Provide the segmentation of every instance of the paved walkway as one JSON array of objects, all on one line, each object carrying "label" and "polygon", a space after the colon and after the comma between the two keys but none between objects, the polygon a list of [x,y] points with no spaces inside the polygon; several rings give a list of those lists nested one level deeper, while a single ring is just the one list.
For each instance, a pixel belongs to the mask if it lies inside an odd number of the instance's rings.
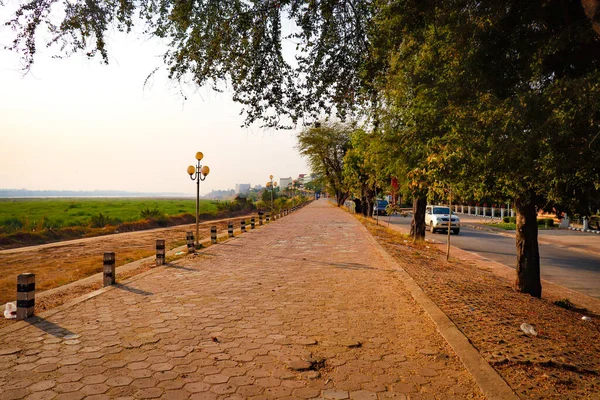
[{"label": "paved walkway", "polygon": [[164,268],[158,268],[142,278],[94,297],[17,331],[0,336],[0,399],[21,398],[51,399],[114,398],[120,397],[149,398],[239,399],[243,398],[458,399],[483,397],[474,381],[398,278],[397,273],[385,260],[364,229],[354,218],[322,199],[296,213]]}]

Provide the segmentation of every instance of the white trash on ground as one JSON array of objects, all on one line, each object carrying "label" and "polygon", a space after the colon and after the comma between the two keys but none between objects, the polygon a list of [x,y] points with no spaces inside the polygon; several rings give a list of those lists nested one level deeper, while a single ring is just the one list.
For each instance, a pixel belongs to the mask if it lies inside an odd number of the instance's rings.
[{"label": "white trash on ground", "polygon": [[585,321],[591,321],[592,319],[591,317],[587,316],[583,316],[581,319]]},{"label": "white trash on ground", "polygon": [[16,318],[17,308],[15,304],[9,302],[10,303],[6,303],[5,307],[4,316],[6,319],[14,319]]},{"label": "white trash on ground", "polygon": [[527,334],[530,335],[537,336],[537,333],[533,327],[533,326],[530,325],[526,323],[522,323],[520,326],[521,330]]}]

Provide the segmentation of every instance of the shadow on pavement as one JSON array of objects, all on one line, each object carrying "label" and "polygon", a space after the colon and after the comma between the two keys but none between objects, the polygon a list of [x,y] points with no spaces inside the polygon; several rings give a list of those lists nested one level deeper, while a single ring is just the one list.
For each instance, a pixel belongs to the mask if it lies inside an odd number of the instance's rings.
[{"label": "shadow on pavement", "polygon": [[114,287],[125,291],[144,296],[149,296],[153,295],[153,293],[142,290],[121,284],[115,284]]},{"label": "shadow on pavement", "polygon": [[63,338],[69,335],[76,335],[67,329],[60,326],[41,317],[37,316],[33,316],[23,321],[49,334],[58,338]]}]

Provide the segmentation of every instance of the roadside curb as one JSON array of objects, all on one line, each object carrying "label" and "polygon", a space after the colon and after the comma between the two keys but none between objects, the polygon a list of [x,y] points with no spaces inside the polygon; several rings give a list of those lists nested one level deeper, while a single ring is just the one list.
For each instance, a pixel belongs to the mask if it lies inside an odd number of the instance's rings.
[{"label": "roadside curb", "polygon": [[437,327],[440,333],[452,348],[465,367],[473,377],[479,387],[486,397],[491,400],[515,400],[520,399],[507,383],[470,343],[468,339],[450,319],[424,292],[414,280],[383,247],[373,236],[361,222],[362,227],[368,233],[368,237],[385,261],[397,271],[401,280],[408,289],[415,300],[425,311]]}]

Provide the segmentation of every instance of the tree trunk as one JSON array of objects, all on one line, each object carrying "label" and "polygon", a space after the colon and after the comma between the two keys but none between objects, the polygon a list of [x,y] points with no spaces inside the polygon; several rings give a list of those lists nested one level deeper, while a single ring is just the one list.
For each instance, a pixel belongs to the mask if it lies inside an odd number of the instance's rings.
[{"label": "tree trunk", "polygon": [[516,285],[519,291],[530,294],[532,296],[540,298],[542,290],[540,276],[540,260],[538,242],[538,235],[537,214],[535,206],[531,201],[523,201],[518,199],[514,201],[517,214],[516,219],[517,226],[516,237],[517,261],[516,269],[517,275]]},{"label": "tree trunk", "polygon": [[415,196],[413,199],[413,218],[411,222],[410,236],[413,237],[413,243],[423,242],[425,238],[425,232],[426,228],[425,223],[425,214],[427,202],[426,196],[419,197]]},{"label": "tree trunk", "polygon": [[584,9],[585,14],[592,23],[593,28],[599,36],[600,34],[600,0],[581,0],[581,3]]}]

